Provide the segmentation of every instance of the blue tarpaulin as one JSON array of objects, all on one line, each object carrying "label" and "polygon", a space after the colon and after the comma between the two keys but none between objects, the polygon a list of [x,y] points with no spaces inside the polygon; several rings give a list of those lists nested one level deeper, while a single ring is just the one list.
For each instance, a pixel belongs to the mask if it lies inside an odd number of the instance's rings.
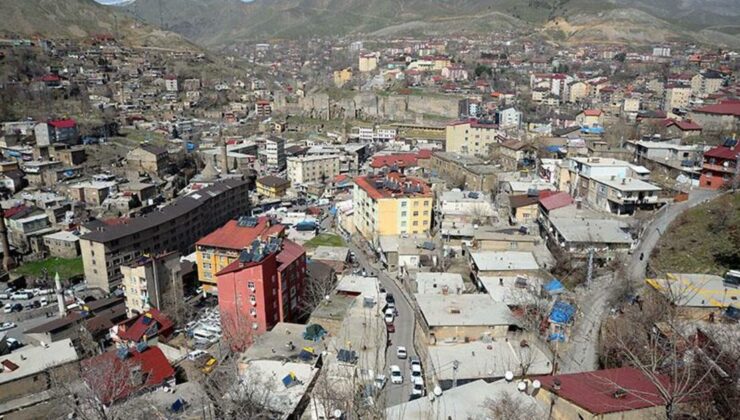
[{"label": "blue tarpaulin", "polygon": [[179,398],[171,405],[170,410],[175,413],[179,412],[184,409],[185,403],[181,398]]},{"label": "blue tarpaulin", "polygon": [[551,153],[562,153],[562,150],[560,146],[553,145],[547,147],[546,150]]},{"label": "blue tarpaulin", "polygon": [[575,308],[571,305],[564,302],[560,301],[555,303],[551,312],[549,319],[552,322],[563,324],[570,323],[575,312]]},{"label": "blue tarpaulin", "polygon": [[563,292],[565,289],[562,283],[557,279],[554,278],[544,286],[544,289],[550,294],[555,294]]},{"label": "blue tarpaulin", "polygon": [[553,333],[549,335],[547,340],[550,341],[555,341],[564,342],[565,340],[565,335],[562,333]]}]

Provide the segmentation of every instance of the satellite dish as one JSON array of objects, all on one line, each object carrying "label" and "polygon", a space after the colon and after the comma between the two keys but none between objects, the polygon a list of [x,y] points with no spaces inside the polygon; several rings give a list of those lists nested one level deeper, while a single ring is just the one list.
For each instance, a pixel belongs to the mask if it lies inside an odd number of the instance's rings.
[{"label": "satellite dish", "polygon": [[518,390],[523,392],[526,390],[527,386],[526,382],[522,381],[520,381],[517,386],[517,388]]},{"label": "satellite dish", "polygon": [[341,418],[342,416],[342,411],[339,409],[335,409],[333,413],[334,418]]},{"label": "satellite dish", "polygon": [[442,394],[442,390],[440,386],[438,385],[437,384],[434,388],[433,392],[435,396],[440,397]]},{"label": "satellite dish", "polygon": [[513,380],[514,376],[513,372],[509,371],[506,371],[505,374],[505,380],[509,382]]},{"label": "satellite dish", "polygon": [[532,383],[532,385],[534,389],[538,389],[541,388],[541,382],[538,380],[534,380]]}]

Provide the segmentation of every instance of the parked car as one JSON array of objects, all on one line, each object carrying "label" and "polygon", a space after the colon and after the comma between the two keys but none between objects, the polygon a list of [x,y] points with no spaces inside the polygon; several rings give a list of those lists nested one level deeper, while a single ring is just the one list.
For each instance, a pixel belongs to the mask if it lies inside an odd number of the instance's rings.
[{"label": "parked car", "polygon": [[39,302],[41,307],[46,306],[50,303],[46,297],[42,297]]},{"label": "parked car", "polygon": [[374,383],[375,387],[379,389],[383,389],[387,381],[387,377],[385,375],[381,374],[377,374],[375,378]]},{"label": "parked car", "polygon": [[393,323],[394,319],[394,313],[393,309],[389,309],[391,308],[385,310],[384,319],[386,324],[390,324]]},{"label": "parked car", "polygon": [[6,303],[3,308],[3,312],[7,314],[12,312],[13,304],[9,303]]},{"label": "parked car", "polygon": [[395,327],[393,323],[387,323],[386,325],[388,334],[389,333],[395,333]]},{"label": "parked car", "polygon": [[403,375],[402,377],[401,369],[396,365],[392,365],[390,368],[391,383],[396,384],[401,384],[403,381]]},{"label": "parked car", "polygon": [[392,293],[387,293],[385,299],[386,297],[386,303],[390,304],[395,303],[395,299]]},{"label": "parked car", "polygon": [[213,370],[216,366],[217,361],[214,357],[210,357],[205,363],[201,369],[201,370],[204,374],[208,374],[213,371]]},{"label": "parked car", "polygon": [[23,344],[18,340],[14,338],[10,337],[6,337],[6,343],[9,350],[9,351],[13,351],[23,346]]},{"label": "parked car", "polygon": [[412,398],[413,397],[420,397],[424,395],[424,384],[422,379],[420,378],[413,378],[412,381],[413,385],[411,393]]},{"label": "parked car", "polygon": [[4,323],[0,324],[0,331],[6,331],[15,328],[17,325],[15,323],[11,322],[2,322]]},{"label": "parked car", "polygon": [[411,377],[414,378],[421,378],[422,375],[422,371],[421,364],[418,358],[413,358],[412,357],[410,366],[411,372]]},{"label": "parked car", "polygon": [[203,350],[195,350],[190,352],[189,352],[187,357],[189,361],[194,361],[200,357],[208,353]]},{"label": "parked car", "polygon": [[12,294],[10,298],[13,300],[25,300],[30,299],[34,296],[33,295],[32,293],[22,292],[16,292]]},{"label": "parked car", "polygon": [[19,303],[14,303],[12,307],[12,312],[19,312],[23,310],[23,305]]}]

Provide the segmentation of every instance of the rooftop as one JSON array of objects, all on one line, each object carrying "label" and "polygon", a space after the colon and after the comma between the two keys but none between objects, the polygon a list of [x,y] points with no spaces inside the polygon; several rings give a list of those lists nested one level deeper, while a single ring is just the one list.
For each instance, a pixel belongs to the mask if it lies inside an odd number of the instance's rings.
[{"label": "rooftop", "polygon": [[664,279],[648,279],[647,283],[656,290],[663,294],[677,306],[707,308],[725,308],[732,304],[736,304],[740,298],[740,289],[727,284],[722,277],[708,274],[668,273]]},{"label": "rooftop", "polygon": [[654,185],[636,178],[629,177],[621,178],[605,176],[599,176],[590,178],[600,183],[620,191],[661,191],[660,187]]},{"label": "rooftop", "polygon": [[25,377],[35,375],[44,371],[50,368],[77,361],[78,357],[71,340],[67,338],[62,340],[49,343],[47,345],[33,346],[26,346],[12,353],[0,356],[0,384],[11,382]]},{"label": "rooftop", "polygon": [[245,383],[262,383],[271,389],[267,397],[266,405],[269,410],[280,414],[280,418],[291,418],[305,394],[312,384],[319,370],[308,364],[268,360],[256,360],[250,362],[244,368],[240,367],[241,380]]},{"label": "rooftop", "polygon": [[430,327],[457,326],[482,326],[505,325],[516,325],[517,323],[508,307],[504,303],[496,302],[486,294],[467,294],[455,295],[415,294],[416,301],[425,320]]},{"label": "rooftop", "polygon": [[602,218],[580,217],[576,217],[573,211],[565,211],[560,214],[551,215],[549,218],[551,224],[564,238],[566,242],[576,243],[597,244],[632,244],[633,240],[627,231],[628,225],[620,220]]},{"label": "rooftop", "polygon": [[285,232],[285,226],[281,224],[273,223],[270,218],[264,216],[257,218],[246,218],[241,221],[237,220],[230,220],[225,225],[202,238],[195,244],[198,246],[203,246],[235,250],[240,250],[250,246],[257,239],[265,239],[271,236],[279,236]]},{"label": "rooftop", "polygon": [[69,231],[61,231],[44,236],[44,238],[61,241],[66,241],[73,242],[79,240],[79,236]]},{"label": "rooftop", "polygon": [[444,294],[446,289],[447,294],[458,294],[465,290],[464,282],[461,274],[457,273],[420,272],[416,274],[415,280],[417,284],[417,294]]},{"label": "rooftop", "polygon": [[401,198],[428,197],[432,197],[432,193],[430,188],[426,182],[421,179],[402,175],[396,172],[392,172],[384,176],[363,176],[355,178],[355,182],[357,186],[365,191],[368,195],[374,199]]},{"label": "rooftop", "polygon": [[[570,374],[541,376],[533,378],[539,380],[543,388],[576,405],[595,415],[621,412],[666,405],[657,388],[641,371],[635,368],[625,367],[620,368]],[[665,377],[660,377],[665,386],[670,386],[669,380]],[[558,390],[555,385],[557,380],[559,384]]]},{"label": "rooftop", "polygon": [[[245,362],[253,360],[281,360],[304,363],[299,357],[304,347],[312,347],[318,344],[311,340],[304,339],[302,334],[306,331],[307,325],[281,322],[274,326],[272,330],[268,331],[263,334],[256,337],[254,342],[242,355],[240,361]],[[309,364],[313,363],[314,359],[310,359]]]},{"label": "rooftop", "polygon": [[[542,375],[549,374],[552,370],[547,356],[535,346],[521,347],[520,342],[497,340],[488,342],[480,341],[452,344],[445,343],[428,347],[429,357],[434,366],[433,371],[439,380],[453,380],[455,376],[459,379],[466,379],[503,378],[508,370],[520,376],[522,363],[531,363],[528,370],[527,375]],[[456,373],[453,368],[456,360],[458,366]]]},{"label": "rooftop", "polygon": [[123,238],[129,235],[147,230],[184,215],[203,205],[211,198],[215,197],[228,190],[246,185],[247,181],[239,179],[227,179],[190,193],[165,206],[158,211],[151,212],[145,216],[129,219],[124,223],[106,226],[100,226],[95,230],[83,235],[81,239],[97,242],[105,242]]},{"label": "rooftop", "polygon": [[313,252],[311,258],[314,260],[320,260],[331,261],[346,262],[348,258],[349,252],[349,248],[340,246],[329,246],[321,245],[316,248]]},{"label": "rooftop", "polygon": [[539,266],[532,253],[530,252],[504,251],[484,251],[480,252],[471,252],[472,259],[479,271],[507,271],[538,270]]}]

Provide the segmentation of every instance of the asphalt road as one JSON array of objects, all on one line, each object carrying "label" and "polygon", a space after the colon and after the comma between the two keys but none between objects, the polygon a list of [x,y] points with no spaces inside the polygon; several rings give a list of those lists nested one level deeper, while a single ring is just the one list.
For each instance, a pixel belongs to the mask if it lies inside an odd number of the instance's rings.
[{"label": "asphalt road", "polygon": [[[597,354],[599,329],[602,321],[609,312],[609,302],[626,279],[614,279],[612,274],[595,278],[591,284],[577,291],[580,314],[571,332],[569,352],[560,354],[560,366],[559,371],[563,373],[573,373],[593,370],[597,368]],[[635,250],[628,261],[627,272],[630,281],[637,285],[643,285],[649,258],[659,239],[669,226],[672,221],[686,210],[718,195],[716,191],[700,190],[692,190],[687,201],[671,204],[661,209],[646,227]]]},{"label": "asphalt road", "polygon": [[[388,378],[388,382],[384,390],[386,407],[397,405],[409,400],[412,388],[410,380],[410,358],[416,356],[413,345],[414,313],[409,302],[400,289],[396,282],[385,269],[381,269],[381,263],[374,263],[374,257],[366,254],[366,247],[350,243],[350,249],[355,253],[358,263],[370,273],[378,277],[381,287],[385,288],[387,292],[393,294],[398,314],[394,320],[395,332],[388,335],[391,343],[386,352],[386,364],[384,372]],[[403,384],[391,384],[390,379],[390,365],[398,365],[403,373]],[[405,346],[409,356],[405,359],[398,359],[396,351],[398,346]]]}]

